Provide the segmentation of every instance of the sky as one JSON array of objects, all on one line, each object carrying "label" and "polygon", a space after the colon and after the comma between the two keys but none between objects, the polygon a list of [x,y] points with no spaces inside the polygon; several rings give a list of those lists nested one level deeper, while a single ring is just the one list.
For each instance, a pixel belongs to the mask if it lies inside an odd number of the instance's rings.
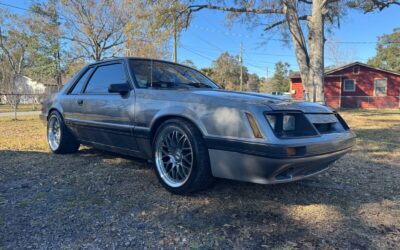
[{"label": "sky", "polygon": [[[248,69],[250,73],[256,73],[260,76],[271,77],[274,72],[274,66],[277,61],[289,62],[291,70],[299,70],[292,46],[283,44],[279,41],[272,39],[280,39],[279,30],[263,31],[263,26],[252,28],[245,24],[235,23],[232,27],[228,27],[224,12],[206,9],[195,13],[189,28],[181,33],[178,45],[178,61],[191,60],[198,68],[209,67],[220,54],[226,51],[237,56],[240,52],[240,44],[243,43],[243,63]],[[345,58],[365,62],[371,57],[375,55],[377,37],[392,32],[394,28],[400,28],[400,7],[393,6],[380,12],[369,14],[364,14],[358,11],[350,10],[345,17],[340,20],[340,29],[334,29],[332,33],[326,35],[327,39],[333,41],[341,54],[346,54]],[[25,8],[29,7],[30,0],[0,0],[0,3],[9,4]],[[332,63],[329,57],[328,49],[326,47],[325,65],[329,67]],[[22,14],[20,10],[10,9]]]}]

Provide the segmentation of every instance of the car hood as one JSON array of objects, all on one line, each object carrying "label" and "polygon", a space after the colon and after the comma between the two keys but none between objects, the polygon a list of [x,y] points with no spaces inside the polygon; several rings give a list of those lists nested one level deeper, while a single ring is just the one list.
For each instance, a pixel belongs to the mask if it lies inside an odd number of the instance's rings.
[{"label": "car hood", "polygon": [[301,111],[305,113],[331,113],[332,111],[329,107],[315,103],[299,101],[292,100],[285,97],[280,97],[272,95],[259,93],[249,92],[242,92],[222,90],[194,90],[195,94],[224,100],[231,102],[238,102],[242,103],[260,105],[264,105],[268,106],[271,110],[276,111],[288,110],[297,111]]}]

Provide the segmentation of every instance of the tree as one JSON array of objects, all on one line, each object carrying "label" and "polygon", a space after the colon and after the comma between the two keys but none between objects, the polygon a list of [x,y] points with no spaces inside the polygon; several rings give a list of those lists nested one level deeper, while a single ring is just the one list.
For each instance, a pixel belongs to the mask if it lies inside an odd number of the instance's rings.
[{"label": "tree", "polygon": [[260,79],[257,74],[253,73],[248,75],[248,79],[246,84],[247,86],[247,91],[256,92],[258,92],[259,91]]},{"label": "tree", "polygon": [[396,28],[398,29],[394,29],[393,33],[379,37],[378,42],[376,49],[376,54],[373,58],[369,59],[368,64],[377,67],[389,70],[396,71],[400,72],[400,28]]},{"label": "tree", "polygon": [[341,45],[337,39],[331,38],[326,42],[327,52],[327,56],[331,62],[331,63],[330,67],[334,68],[337,67],[354,62],[356,57],[356,49],[354,48],[345,48]]},{"label": "tree", "polygon": [[[216,0],[217,1],[210,1],[210,4],[197,4],[189,5],[187,9],[188,17],[194,12],[206,9],[225,11],[230,13],[229,18],[239,18],[246,21],[251,25],[265,25],[264,31],[279,28],[283,33],[285,42],[289,42],[286,37],[290,37],[293,44],[298,65],[299,65],[300,73],[306,92],[306,99],[316,102],[324,102],[323,86],[324,74],[324,54],[325,32],[327,28],[327,24],[335,24],[343,14],[346,7],[359,8],[366,12],[371,12],[375,10],[381,10],[392,5],[399,5],[398,1],[394,0],[296,0],[261,0],[257,1],[237,0],[228,6],[225,2]],[[216,5],[221,2],[223,5]]]},{"label": "tree", "polygon": [[289,69],[290,65],[287,63],[281,62],[279,62],[275,64],[275,72],[273,76],[269,82],[270,87],[269,91],[272,92],[272,91],[283,92],[289,92],[290,88]]},{"label": "tree", "polygon": [[21,95],[24,94],[24,89],[21,89],[18,83],[22,78],[24,72],[28,66],[27,59],[30,56],[34,56],[34,49],[31,47],[36,45],[37,43],[36,37],[29,33],[25,20],[16,15],[11,14],[1,10],[2,17],[6,17],[0,20],[0,48],[2,64],[2,84],[1,88],[6,96],[6,101],[14,110],[14,119],[17,119],[17,109],[20,102]]},{"label": "tree", "polygon": [[172,30],[169,23],[163,23],[163,12],[171,12],[171,7],[165,0],[159,1],[152,1],[144,0],[146,1],[134,0],[127,4],[127,6],[130,10],[131,20],[128,27],[131,27],[124,32],[127,38],[124,45],[125,55],[139,57],[164,58],[168,55],[168,40],[171,36]]},{"label": "tree", "polygon": [[76,55],[82,55],[85,60],[101,60],[123,54],[127,56],[161,58],[165,57],[168,53],[168,40],[171,38],[174,28],[178,34],[182,29],[186,20],[185,15],[176,19],[168,18],[181,9],[185,7],[178,1],[172,1],[162,0],[158,1],[144,0],[61,0],[60,14],[63,18],[63,38],[72,42],[72,50],[76,51]]},{"label": "tree", "polygon": [[200,71],[205,75],[210,78],[212,78],[212,77],[214,73],[214,71],[212,67],[207,67],[209,68],[201,68]]},{"label": "tree", "polygon": [[269,86],[270,78],[267,79],[266,77],[261,77],[260,80],[259,87],[258,91],[262,93],[269,92],[270,92],[269,90]]},{"label": "tree", "polygon": [[[145,7],[142,7],[142,9],[146,10],[141,12],[147,14],[141,15],[140,21],[141,20],[148,24],[149,30],[144,34],[154,33],[154,37],[150,40],[151,44],[155,45],[159,44],[160,45],[155,47],[155,49],[160,48],[164,49],[160,52],[165,52],[165,46],[170,38],[172,39],[173,50],[172,53],[172,57],[174,61],[178,61],[178,56],[175,49],[178,45],[181,31],[187,26],[190,19],[185,13],[186,6],[183,1],[175,0],[160,0],[156,1],[150,0],[145,1]],[[135,9],[137,6],[135,3]]]},{"label": "tree", "polygon": [[61,36],[61,23],[59,11],[57,7],[57,0],[48,0],[47,2],[35,3],[31,6],[31,11],[34,13],[28,18],[30,31],[35,34],[38,41],[38,45],[36,49],[36,57],[31,60],[31,66],[28,70],[28,75],[38,81],[43,82],[50,82],[55,83],[58,89],[62,86],[62,77],[65,70],[67,58],[67,53],[62,49]]},{"label": "tree", "polygon": [[63,38],[72,41],[76,48],[78,54],[82,55],[87,59],[96,61],[115,56],[124,50],[122,45],[128,40],[126,34],[130,34],[137,26],[132,21],[133,16],[129,7],[130,1],[116,0],[117,1],[98,0],[61,0],[61,13],[65,20],[64,27],[64,34]]},{"label": "tree", "polygon": [[[231,56],[228,52],[224,52],[213,62],[212,66],[213,70],[212,79],[216,82],[222,85],[223,88],[234,90],[240,90],[240,68],[241,66],[237,56]],[[243,66],[243,82],[245,83],[248,79],[247,68]]]},{"label": "tree", "polygon": [[195,68],[196,70],[196,67],[192,60],[187,59],[185,60],[184,60],[180,63],[182,64],[192,68]]}]

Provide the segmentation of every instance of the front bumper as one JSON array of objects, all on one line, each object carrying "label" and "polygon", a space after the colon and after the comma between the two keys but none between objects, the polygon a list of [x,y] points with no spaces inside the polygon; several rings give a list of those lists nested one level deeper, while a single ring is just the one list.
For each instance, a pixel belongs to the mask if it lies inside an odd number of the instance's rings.
[{"label": "front bumper", "polygon": [[[353,133],[346,133],[334,140],[326,141],[318,143],[305,143],[301,146],[305,148],[305,154],[301,156],[286,156],[279,154],[286,151],[288,146],[266,145],[255,148],[253,144],[249,143],[248,147],[242,145],[241,147],[229,148],[230,143],[225,143],[225,148],[220,148],[214,143],[209,143],[209,151],[211,167],[213,176],[223,178],[250,182],[264,184],[280,183],[294,181],[312,176],[322,172],[328,169],[332,163],[350,151],[355,144],[355,137]],[[265,150],[262,150],[263,146]]]}]

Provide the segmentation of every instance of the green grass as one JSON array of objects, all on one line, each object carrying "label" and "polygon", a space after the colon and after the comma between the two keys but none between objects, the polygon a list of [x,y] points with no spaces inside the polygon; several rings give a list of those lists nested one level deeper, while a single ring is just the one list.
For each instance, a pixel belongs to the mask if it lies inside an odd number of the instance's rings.
[{"label": "green grass", "polygon": [[[35,109],[33,109],[33,105],[31,104],[21,104],[19,105],[18,106],[17,111],[21,112],[32,111],[39,111],[41,110],[41,106],[40,104],[36,104],[35,107]],[[10,112],[14,112],[14,110],[10,105],[6,104],[0,104],[0,113]]]},{"label": "green grass", "polygon": [[47,198],[47,193],[41,192],[36,194],[32,197],[32,199],[37,201],[46,200]]}]

